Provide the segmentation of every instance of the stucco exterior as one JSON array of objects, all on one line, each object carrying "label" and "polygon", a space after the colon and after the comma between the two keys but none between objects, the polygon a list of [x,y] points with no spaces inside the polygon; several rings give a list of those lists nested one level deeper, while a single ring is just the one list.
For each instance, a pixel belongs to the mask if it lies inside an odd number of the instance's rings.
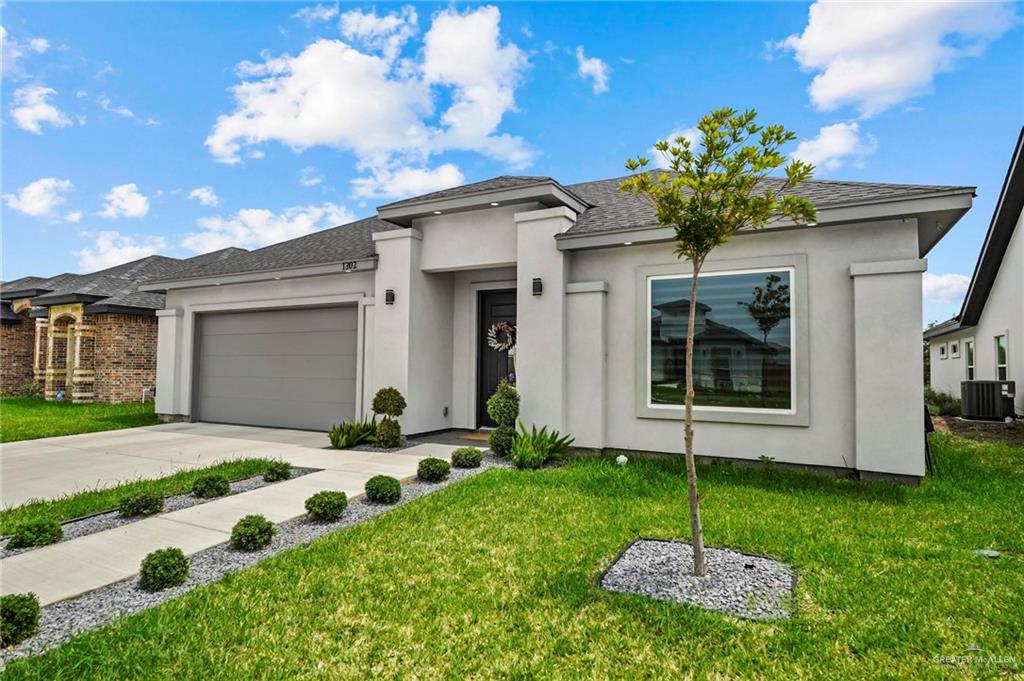
[{"label": "stucco exterior", "polygon": [[[1024,415],[1024,215],[1020,215],[989,294],[977,324],[929,340],[931,385],[935,390],[959,396],[961,391],[961,382],[967,379],[967,354],[964,349],[966,342],[973,341],[975,350],[975,378],[981,380],[997,380],[995,336],[1006,335],[1008,348],[1007,379],[1016,382],[1017,389],[1014,404],[1017,415]],[[953,357],[949,350],[952,343],[958,346],[957,357]]]},{"label": "stucco exterior", "polygon": [[[167,309],[160,312],[156,411],[173,418],[197,418],[192,392],[197,322],[203,313],[352,304],[360,309],[357,414],[368,415],[374,391],[392,385],[405,394],[409,406],[400,421],[406,434],[479,427],[478,354],[485,351],[479,315],[482,291],[514,291],[517,339],[514,366],[523,422],[571,433],[580,447],[676,453],[682,448],[682,407],[648,404],[648,277],[690,273],[689,264],[676,258],[666,230],[650,229],[619,235],[603,233],[575,238],[581,205],[546,194],[542,201],[520,196],[512,205],[496,205],[491,194],[469,199],[444,197],[444,212],[435,204],[394,208],[397,224],[372,234],[372,259],[195,278],[165,284]],[[701,455],[746,460],[767,456],[779,462],[886,476],[917,478],[924,474],[920,351],[921,277],[939,220],[957,219],[969,205],[962,192],[950,198],[870,208],[860,220],[849,206],[821,215],[819,226],[795,228],[781,223],[759,233],[741,234],[714,252],[703,273],[786,271],[791,297],[790,402],[786,409],[697,408],[696,447]],[[764,343],[745,334],[735,335],[746,343]],[[743,356],[744,366],[760,362]]]}]

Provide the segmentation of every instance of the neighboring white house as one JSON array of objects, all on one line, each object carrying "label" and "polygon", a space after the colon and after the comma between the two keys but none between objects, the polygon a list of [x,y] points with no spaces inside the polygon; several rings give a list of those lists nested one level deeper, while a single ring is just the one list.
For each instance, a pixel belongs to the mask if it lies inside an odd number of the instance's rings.
[{"label": "neighboring white house", "polygon": [[1024,232],[1022,210],[1024,205],[1024,127],[1022,129],[960,314],[927,330],[923,336],[929,341],[931,385],[936,390],[960,396],[962,380],[1008,380],[1016,382],[1014,409],[1018,415],[1024,415]]},{"label": "neighboring white house", "polygon": [[[670,231],[658,227],[648,202],[619,192],[618,178],[564,186],[551,178],[504,176],[381,206],[376,216],[254,251],[148,286],[167,295],[159,330],[157,411],[168,418],[320,429],[367,412],[375,389],[395,385],[409,400],[401,422],[407,434],[488,425],[483,404],[501,376],[513,372],[522,397],[521,420],[573,434],[579,447],[681,452],[683,407],[682,318],[689,304],[688,264],[674,257]],[[797,227],[780,219],[761,231],[742,234],[716,250],[701,274],[701,327],[696,342],[698,454],[748,460],[769,456],[780,462],[856,471],[866,477],[917,478],[924,474],[920,331],[923,257],[971,205],[974,188],[815,181],[798,188],[820,208],[816,226]],[[757,320],[744,304],[771,282],[786,289],[783,314]],[[488,329],[501,321],[514,323],[518,334],[514,363],[487,343]]]}]

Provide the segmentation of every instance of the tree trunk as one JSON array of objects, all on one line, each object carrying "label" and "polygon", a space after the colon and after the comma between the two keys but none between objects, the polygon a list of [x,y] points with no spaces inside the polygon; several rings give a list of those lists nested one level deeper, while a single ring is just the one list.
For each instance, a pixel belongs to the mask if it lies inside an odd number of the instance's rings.
[{"label": "tree trunk", "polygon": [[695,334],[695,320],[697,308],[698,278],[702,262],[694,259],[689,309],[685,363],[686,371],[685,418],[684,436],[688,499],[693,553],[693,573],[697,576],[703,576],[707,573],[699,506],[699,501],[693,442],[693,409],[695,396],[693,374],[693,350]]}]

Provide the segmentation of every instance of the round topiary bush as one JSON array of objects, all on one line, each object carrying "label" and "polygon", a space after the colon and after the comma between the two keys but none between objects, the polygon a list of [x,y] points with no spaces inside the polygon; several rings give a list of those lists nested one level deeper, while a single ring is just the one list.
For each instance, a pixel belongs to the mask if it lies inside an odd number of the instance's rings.
[{"label": "round topiary bush", "polygon": [[401,495],[401,485],[398,480],[389,476],[379,475],[371,478],[366,482],[364,489],[368,500],[380,503],[392,504],[398,501]]},{"label": "round topiary bush", "polygon": [[401,446],[402,437],[400,424],[394,419],[386,418],[377,424],[375,441],[376,447],[384,449],[395,448]]},{"label": "round topiary bush", "polygon": [[179,548],[166,548],[153,551],[144,558],[141,564],[139,581],[141,588],[147,591],[157,591],[182,584],[188,579],[189,567],[188,559]]},{"label": "round topiary bush", "polygon": [[516,436],[515,429],[510,425],[502,425],[491,432],[488,441],[491,450],[496,454],[503,457],[508,455],[511,451]]},{"label": "round topiary bush", "polygon": [[373,399],[372,404],[372,409],[374,413],[384,415],[392,418],[396,418],[402,415],[407,405],[406,400],[398,390],[392,387],[386,387],[378,390]]},{"label": "round topiary bush", "polygon": [[164,498],[157,494],[150,492],[142,491],[127,496],[121,499],[119,505],[119,511],[122,515],[130,517],[139,516],[150,516],[160,513],[164,508]]},{"label": "round topiary bush", "polygon": [[451,462],[454,467],[463,468],[471,468],[480,467],[482,460],[482,452],[474,447],[463,447],[454,451],[451,456]]},{"label": "round topiary bush", "polygon": [[345,493],[340,491],[321,491],[308,498],[305,502],[305,508],[310,516],[319,520],[330,521],[335,521],[341,518],[347,506],[347,497]]},{"label": "round topiary bush", "polygon": [[274,525],[263,516],[254,514],[243,517],[233,527],[230,540],[231,546],[236,549],[251,551],[263,548],[271,542],[276,532]]},{"label": "round topiary bush", "polygon": [[520,397],[515,387],[506,378],[502,378],[495,391],[488,399],[486,405],[488,415],[500,426],[514,426],[519,415]]},{"label": "round topiary bush", "polygon": [[200,477],[195,480],[192,487],[192,492],[194,496],[206,499],[218,497],[226,495],[230,492],[230,483],[226,477],[222,475],[213,474]]},{"label": "round topiary bush", "polygon": [[279,460],[269,461],[263,477],[266,482],[276,482],[290,479],[292,466],[287,462]]},{"label": "round topiary bush", "polygon": [[63,536],[62,526],[58,521],[51,519],[34,519],[22,523],[16,526],[11,533],[11,537],[6,546],[9,549],[15,549],[46,545],[60,541]]},{"label": "round topiary bush", "polygon": [[449,476],[451,468],[450,464],[442,459],[436,458],[425,458],[420,461],[418,465],[417,475],[422,480],[436,483],[444,480]]},{"label": "round topiary bush", "polygon": [[10,594],[0,597],[0,647],[16,645],[39,632],[40,608],[38,599],[34,593],[24,593],[22,594]]}]

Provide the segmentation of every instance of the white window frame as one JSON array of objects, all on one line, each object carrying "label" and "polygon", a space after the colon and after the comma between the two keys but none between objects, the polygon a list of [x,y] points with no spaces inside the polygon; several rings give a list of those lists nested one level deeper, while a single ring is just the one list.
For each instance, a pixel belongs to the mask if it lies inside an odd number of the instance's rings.
[{"label": "white window frame", "polygon": [[964,375],[966,380],[976,380],[977,376],[977,350],[974,337],[963,339]]},{"label": "white window frame", "polygon": [[943,342],[938,345],[938,357],[940,360],[944,360],[948,358],[947,347],[947,343]]},{"label": "white window frame", "polygon": [[[789,409],[765,409],[746,407],[695,406],[694,420],[707,421],[792,426],[810,426],[809,390],[810,340],[807,274],[807,256],[803,254],[785,255],[744,258],[707,262],[701,270],[700,277],[705,278],[734,274],[767,273],[785,271],[789,273],[791,309],[790,320],[791,403]],[[643,418],[682,420],[685,416],[685,405],[654,404],[650,399],[651,355],[650,341],[652,321],[650,311],[652,280],[689,278],[693,270],[688,262],[642,266],[637,268],[636,309],[637,316],[635,394],[636,417]]]},{"label": "white window frame", "polygon": [[954,340],[949,342],[949,358],[954,359],[960,358],[961,354],[960,350],[961,340]]},{"label": "white window frame", "polygon": [[[993,335],[993,346],[994,356],[993,360],[994,372],[994,378],[997,380],[1008,380],[1010,373],[1010,350],[1008,329]],[[999,338],[1004,339],[1006,350],[1005,364],[999,364]],[[1003,368],[1005,374],[1005,378],[1000,378],[999,373],[999,368]]]}]

